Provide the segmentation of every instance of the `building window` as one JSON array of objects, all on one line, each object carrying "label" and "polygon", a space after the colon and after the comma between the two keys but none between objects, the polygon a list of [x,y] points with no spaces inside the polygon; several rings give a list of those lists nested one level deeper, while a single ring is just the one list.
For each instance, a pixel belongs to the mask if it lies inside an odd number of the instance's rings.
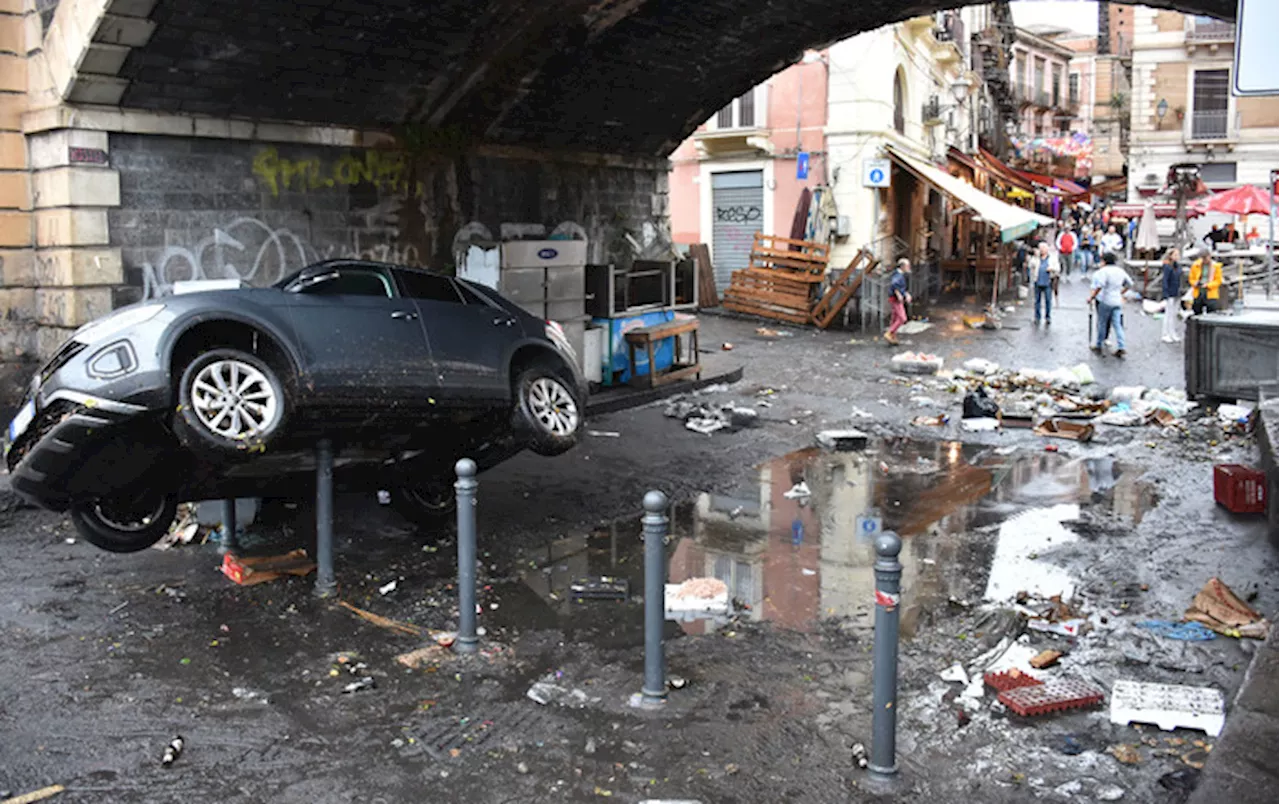
[{"label": "building window", "polygon": [[1056,65],[1052,69],[1052,103],[1054,107],[1061,107],[1061,68]]},{"label": "building window", "polygon": [[1072,72],[1068,78],[1068,101],[1070,105],[1074,107],[1079,105],[1080,99],[1080,74],[1077,72]]},{"label": "building window", "polygon": [[754,88],[719,111],[715,119],[715,129],[752,128],[756,127],[756,93],[759,88]]},{"label": "building window", "polygon": [[1192,112],[1192,139],[1225,139],[1228,133],[1229,71],[1225,69],[1195,71],[1194,76]]},{"label": "building window", "polygon": [[1237,182],[1237,162],[1215,162],[1213,163],[1205,163],[1200,165],[1200,178],[1206,184],[1233,185]]},{"label": "building window", "polygon": [[894,130],[901,134],[905,134],[905,90],[902,71],[900,69],[895,73],[893,91],[894,106],[893,115],[893,124]]}]

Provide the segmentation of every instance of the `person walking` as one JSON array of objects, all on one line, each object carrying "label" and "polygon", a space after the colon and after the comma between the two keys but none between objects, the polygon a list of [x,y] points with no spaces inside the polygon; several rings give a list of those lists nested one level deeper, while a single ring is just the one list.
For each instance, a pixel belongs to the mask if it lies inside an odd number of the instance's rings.
[{"label": "person walking", "polygon": [[1095,273],[1092,283],[1092,292],[1088,299],[1088,303],[1097,303],[1098,323],[1096,342],[1090,349],[1096,353],[1101,353],[1110,331],[1114,329],[1116,337],[1116,357],[1123,358],[1126,353],[1126,346],[1122,315],[1123,291],[1133,284],[1127,272],[1118,266],[1116,254],[1110,252],[1104,255],[1102,268]]},{"label": "person walking", "polygon": [[1081,233],[1080,251],[1082,271],[1086,274],[1094,268],[1097,244],[1095,231],[1087,224]]},{"label": "person walking", "polygon": [[905,305],[911,302],[911,296],[907,289],[907,278],[911,271],[911,263],[907,258],[898,259],[897,268],[891,276],[889,287],[889,304],[891,313],[890,324],[885,333],[885,340],[891,345],[897,345],[899,342],[896,334],[899,328],[905,324],[907,320]]},{"label": "person walking", "polygon": [[1162,332],[1162,341],[1166,343],[1176,343],[1182,340],[1177,334],[1177,321],[1178,313],[1181,309],[1181,270],[1178,264],[1180,256],[1178,248],[1170,248],[1163,257],[1162,272],[1162,294],[1164,301],[1164,314]]},{"label": "person walking", "polygon": [[1192,290],[1193,303],[1192,308],[1193,314],[1199,315],[1205,312],[1213,312],[1217,310],[1222,276],[1222,263],[1215,261],[1207,250],[1200,250],[1197,259],[1191,264],[1189,280]]},{"label": "person walking", "polygon": [[1064,226],[1057,237],[1056,246],[1061,264],[1061,271],[1063,275],[1070,276],[1075,259],[1078,242],[1078,238],[1069,226]]},{"label": "person walking", "polygon": [[1104,258],[1106,253],[1119,254],[1123,249],[1123,240],[1119,234],[1115,225],[1110,225],[1106,234],[1102,236],[1101,242]]},{"label": "person walking", "polygon": [[1051,297],[1053,282],[1061,268],[1052,261],[1049,247],[1047,242],[1041,241],[1038,247],[1038,252],[1032,259],[1035,266],[1036,274],[1034,289],[1035,319],[1035,324],[1039,325],[1042,317],[1041,310],[1041,304],[1043,299],[1043,317],[1046,325],[1051,324]]}]

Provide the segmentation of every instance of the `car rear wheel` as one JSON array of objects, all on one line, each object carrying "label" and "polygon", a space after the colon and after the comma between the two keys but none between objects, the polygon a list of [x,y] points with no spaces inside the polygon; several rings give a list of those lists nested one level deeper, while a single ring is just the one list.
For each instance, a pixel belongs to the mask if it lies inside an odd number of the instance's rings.
[{"label": "car rear wheel", "polygon": [[74,526],[85,540],[104,550],[119,553],[136,552],[150,547],[166,534],[176,516],[177,502],[172,495],[147,490],[137,495],[123,494],[74,504],[70,510]]},{"label": "car rear wheel", "polygon": [[187,365],[180,381],[178,410],[174,417],[174,430],[180,442],[189,449],[231,457],[249,451],[263,451],[284,428],[288,405],[286,391],[275,370],[258,356],[230,348],[209,351],[199,355]]},{"label": "car rear wheel", "polygon": [[564,453],[577,444],[584,421],[583,414],[584,404],[574,384],[550,365],[538,364],[521,372],[515,381],[516,407],[514,415],[516,429],[532,451],[542,456],[554,456]]},{"label": "car rear wheel", "polygon": [[392,504],[396,511],[407,520],[421,527],[434,528],[446,523],[456,514],[456,497],[453,487],[446,482],[429,482],[421,484],[399,486],[392,493]]}]

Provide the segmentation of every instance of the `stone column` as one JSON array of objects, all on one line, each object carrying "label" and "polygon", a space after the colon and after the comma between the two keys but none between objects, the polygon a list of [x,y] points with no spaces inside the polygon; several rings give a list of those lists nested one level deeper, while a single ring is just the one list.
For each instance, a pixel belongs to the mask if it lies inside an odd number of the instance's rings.
[{"label": "stone column", "polygon": [[[34,318],[34,287],[31,202],[28,178],[26,146],[21,127],[22,116],[27,107],[27,52],[26,19],[22,0],[0,0],[0,389],[20,389],[33,369],[36,358],[36,324]],[[7,407],[16,401],[11,393],[0,391],[0,419],[7,418]]]},{"label": "stone column", "polygon": [[120,205],[119,172],[109,167],[107,132],[61,129],[32,134],[27,138],[31,170],[31,180],[36,229],[33,273],[35,280],[35,315],[39,326],[37,345],[41,358],[49,356],[73,329],[112,310],[112,288],[124,282],[120,249],[109,247],[107,208]]}]

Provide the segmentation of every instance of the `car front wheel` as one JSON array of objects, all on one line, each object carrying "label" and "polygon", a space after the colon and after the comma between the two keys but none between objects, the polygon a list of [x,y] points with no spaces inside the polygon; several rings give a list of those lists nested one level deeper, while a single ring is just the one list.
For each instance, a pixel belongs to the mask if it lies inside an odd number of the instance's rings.
[{"label": "car front wheel", "polygon": [[525,370],[517,377],[514,388],[516,395],[515,423],[517,432],[523,437],[532,451],[542,456],[554,456],[566,452],[577,444],[584,421],[583,414],[584,404],[574,384],[550,366],[539,364]]},{"label": "car front wheel", "polygon": [[166,534],[176,515],[177,503],[174,496],[157,492],[147,491],[136,495],[123,494],[74,504],[70,510],[72,522],[82,537],[99,548],[115,553],[132,553],[148,548]]},{"label": "car front wheel", "polygon": [[402,485],[392,490],[392,504],[396,511],[407,520],[423,528],[435,528],[447,523],[456,513],[456,497],[453,487],[446,482],[429,482],[420,484]]},{"label": "car front wheel", "polygon": [[259,357],[239,350],[226,348],[212,350],[199,355],[187,365],[180,381],[178,410],[174,417],[174,431],[180,441],[190,449],[228,456],[265,449],[284,428],[287,410],[286,392],[275,370]]}]

